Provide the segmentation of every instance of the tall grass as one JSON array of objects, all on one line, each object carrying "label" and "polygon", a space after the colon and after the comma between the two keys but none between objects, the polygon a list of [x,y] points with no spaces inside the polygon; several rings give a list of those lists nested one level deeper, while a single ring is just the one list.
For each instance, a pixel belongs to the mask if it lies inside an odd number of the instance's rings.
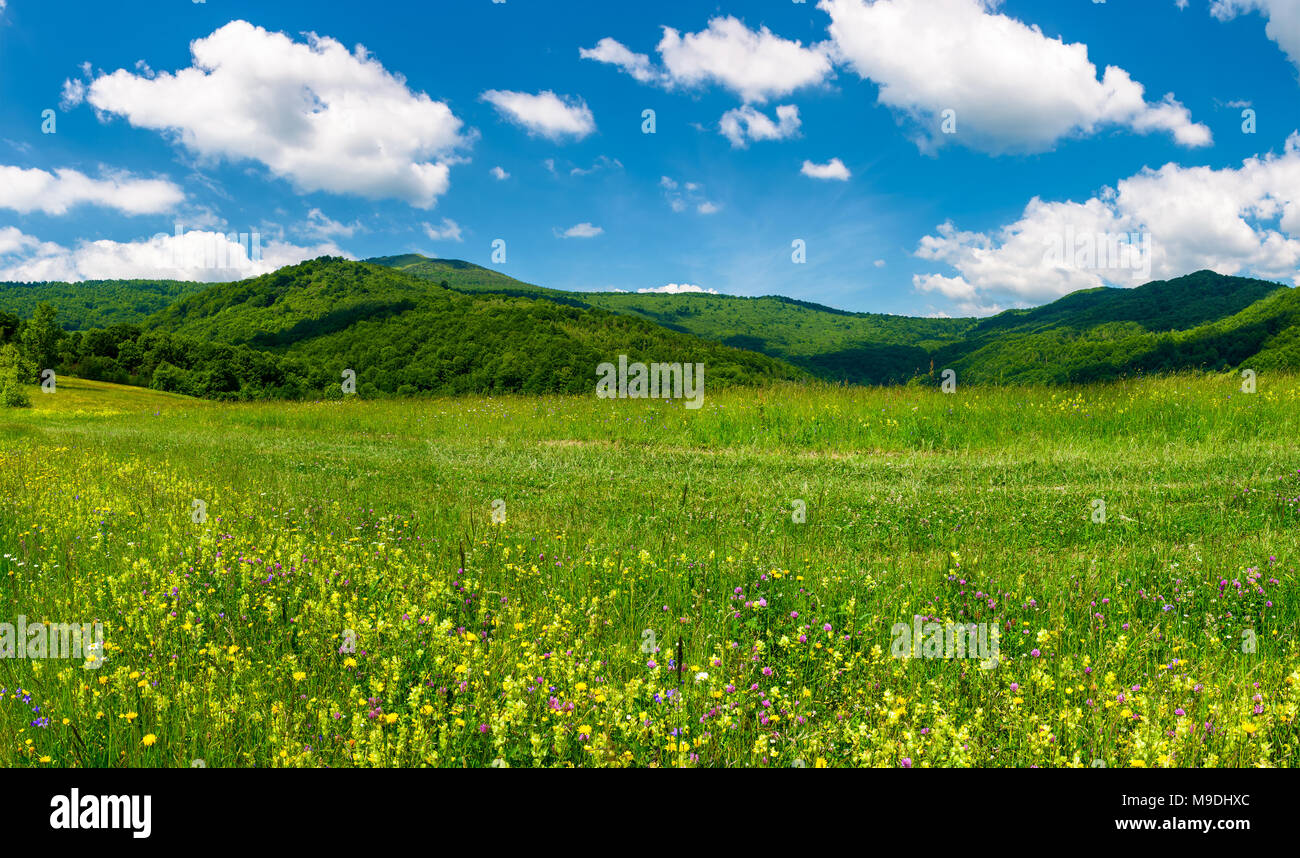
[{"label": "tall grass", "polygon": [[[0,620],[106,623],[107,661],[95,671],[67,661],[0,659],[0,764],[24,765],[404,765],[956,765],[1292,765],[1299,761],[1300,651],[1296,648],[1300,376],[1261,376],[1258,394],[1243,394],[1235,377],[1182,375],[1075,388],[868,389],[794,385],[711,394],[698,412],[674,402],[518,397],[221,405],[69,378],[27,410],[0,411]],[[1001,632],[1001,663],[891,656],[891,628],[914,618],[995,625]],[[208,519],[194,522],[194,500],[203,500]]]}]

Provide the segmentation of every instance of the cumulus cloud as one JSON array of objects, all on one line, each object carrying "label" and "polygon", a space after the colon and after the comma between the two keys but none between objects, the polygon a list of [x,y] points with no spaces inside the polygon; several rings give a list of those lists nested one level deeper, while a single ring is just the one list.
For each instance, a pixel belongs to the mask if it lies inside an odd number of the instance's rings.
[{"label": "cumulus cloud", "polygon": [[704,31],[682,35],[677,29],[665,27],[657,49],[663,66],[655,68],[647,55],[637,54],[612,38],[603,38],[594,49],[580,50],[581,57],[615,65],[641,82],[683,88],[715,84],[730,90],[747,102],[761,103],[825,81],[832,73],[831,61],[819,46],[804,47],[800,41],[781,38],[764,26],[757,31],[751,30],[735,17],[712,18]]},{"label": "cumulus cloud", "polygon": [[1042,303],[1079,289],[1108,285],[1135,286],[1153,279],[1167,279],[1207,268],[1226,275],[1246,274],[1300,284],[1300,135],[1291,135],[1282,153],[1247,159],[1237,168],[1184,167],[1171,162],[1157,170],[1145,169],[1083,202],[1030,200],[1019,219],[991,232],[968,232],[946,223],[920,241],[916,256],[952,266],[957,276],[934,273],[914,276],[915,288],[944,295],[968,312],[999,305],[990,301]]},{"label": "cumulus cloud", "polygon": [[[1170,94],[1155,103],[1146,100],[1144,87],[1120,67],[1108,66],[1100,77],[1085,45],[1046,37],[1040,29],[996,12],[997,0],[823,0],[817,6],[831,16],[830,32],[836,59],[879,86],[879,102],[913,119],[918,129],[918,143],[927,149],[950,140],[989,153],[1046,151],[1062,138],[1092,134],[1103,126],[1124,126],[1140,133],[1167,132],[1182,146],[1207,146],[1212,140],[1208,127],[1193,122],[1189,111]],[[942,133],[945,110],[955,122],[955,133]]]},{"label": "cumulus cloud", "polygon": [[831,74],[831,62],[820,49],[803,47],[801,43],[776,36],[765,27],[753,32],[735,17],[712,18],[707,29],[699,33],[682,35],[672,28],[665,28],[658,49],[668,74],[674,82],[686,86],[708,83],[717,83],[741,96],[747,102],[763,102],[772,97],[783,96],[803,87],[820,83]]},{"label": "cumulus cloud", "polygon": [[445,104],[413,91],[359,45],[353,53],[331,38],[308,34],[305,44],[238,19],[191,43],[192,65],[179,71],[136,74],[123,69],[93,79],[84,98],[101,113],[123,116],[134,126],[159,131],[202,158],[258,162],[303,192],[323,191],[375,199],[394,198],[427,209],[449,188],[450,165],[456,161],[455,151],[471,142],[462,132],[462,123]]},{"label": "cumulus cloud", "polygon": [[429,238],[435,241],[452,241],[459,242],[463,241],[461,228],[459,224],[450,218],[443,218],[441,224],[436,227],[428,223],[422,223],[423,230]]},{"label": "cumulus cloud", "polygon": [[746,148],[749,141],[779,140],[792,138],[798,134],[801,122],[797,105],[783,105],[776,108],[776,121],[749,105],[729,111],[722,116],[720,123],[720,132],[730,141],[733,148]]},{"label": "cumulus cloud", "polygon": [[597,130],[592,113],[581,97],[562,97],[549,90],[534,94],[511,91],[490,90],[483,93],[481,98],[494,106],[502,116],[524,128],[530,133],[558,141],[568,138],[580,140]]},{"label": "cumulus cloud", "polygon": [[566,230],[562,231],[556,230],[557,237],[565,238],[594,238],[604,233],[603,228],[595,226],[590,223],[584,222],[575,225]]},{"label": "cumulus cloud", "polygon": [[851,177],[851,173],[839,158],[832,158],[829,162],[822,164],[817,164],[809,160],[804,161],[801,170],[802,174],[815,179],[828,180],[848,181]]},{"label": "cumulus cloud", "polygon": [[74,169],[56,169],[53,173],[42,170],[0,165],[0,208],[8,208],[25,214],[36,211],[52,215],[62,215],[76,205],[94,205],[114,209],[129,215],[154,214],[170,211],[184,199],[184,193],[178,186],[168,180],[135,178],[125,173],[108,173],[99,178],[91,178]]},{"label": "cumulus cloud", "polygon": [[129,242],[103,240],[82,242],[73,247],[40,240],[13,227],[2,227],[0,231],[0,281],[77,281],[91,279],[171,279],[210,282],[232,281],[268,273],[284,266],[325,255],[352,257],[330,242],[304,247],[278,240],[263,242],[207,230],[193,230],[182,235],[160,234],[148,239]]},{"label": "cumulus cloud", "polygon": [[678,284],[670,283],[663,286],[650,288],[643,288],[637,289],[637,293],[680,294],[688,293],[711,294],[715,295],[719,293],[715,289],[705,289],[697,285],[689,284]]},{"label": "cumulus cloud", "polygon": [[493,177],[499,181],[503,181],[509,178],[511,175],[500,166],[494,166],[490,172]]},{"label": "cumulus cloud", "polygon": [[1300,70],[1300,2],[1296,0],[1213,0],[1209,11],[1218,19],[1224,21],[1252,12],[1258,12],[1267,19],[1265,34],[1279,46]]}]

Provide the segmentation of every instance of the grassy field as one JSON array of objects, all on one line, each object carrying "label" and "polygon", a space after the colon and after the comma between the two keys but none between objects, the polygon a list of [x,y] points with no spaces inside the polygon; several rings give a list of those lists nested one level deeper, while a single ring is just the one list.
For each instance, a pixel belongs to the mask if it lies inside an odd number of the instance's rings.
[{"label": "grassy field", "polygon": [[[1263,374],[1253,395],[1233,376],[1181,376],[1079,388],[850,389],[786,386],[711,394],[698,412],[673,402],[525,397],[228,405],[62,377],[56,394],[32,393],[33,409],[0,412],[0,621],[104,623],[105,660],[96,670],[70,659],[0,659],[0,765],[13,766],[525,766],[1290,766],[1300,763],[1300,577],[1300,377]],[[925,622],[989,624],[1000,632],[1000,660],[988,670],[972,659],[897,657],[892,628]]]}]

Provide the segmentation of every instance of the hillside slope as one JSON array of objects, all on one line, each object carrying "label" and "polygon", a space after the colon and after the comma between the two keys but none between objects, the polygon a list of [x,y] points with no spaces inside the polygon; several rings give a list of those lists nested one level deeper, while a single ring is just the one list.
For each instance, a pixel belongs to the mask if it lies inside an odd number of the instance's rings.
[{"label": "hillside slope", "polygon": [[1210,271],[1202,271],[1172,280],[1152,282],[1133,289],[1103,288],[1074,293],[1043,307],[1006,312],[977,323],[961,341],[936,349],[935,364],[954,369],[968,382],[1041,383],[1086,382],[1143,372],[1191,369],[1225,370],[1250,359],[1271,340],[1295,322],[1291,308],[1296,291],[1272,282],[1219,275]]},{"label": "hillside slope", "polygon": [[207,283],[164,280],[95,280],[75,282],[0,282],[0,312],[8,312],[23,318],[31,317],[39,303],[46,303],[58,308],[60,323],[67,330],[82,330],[105,327],[120,323],[135,323],[185,297],[208,287]]},{"label": "hillside slope", "polygon": [[537,287],[472,263],[407,254],[361,262],[325,257],[231,284],[196,284],[153,281],[105,281],[77,284],[0,284],[0,341],[13,336],[17,316],[28,316],[36,298],[55,302],[63,328],[108,327],[64,339],[64,365],[95,379],[155,383],[154,372],[166,363],[157,384],[200,395],[299,395],[336,388],[340,368],[357,369],[361,388],[374,392],[577,391],[589,389],[596,364],[625,353],[633,360],[706,362],[711,384],[742,384],[810,375],[833,381],[873,384],[933,381],[933,372],[952,367],[964,383],[1077,383],[1180,369],[1300,368],[1300,293],[1279,284],[1204,271],[1131,289],[1102,288],[1077,292],[1043,306],[982,319],[929,319],[849,312],[783,297],[747,298],[709,294],[579,293]]},{"label": "hillside slope", "polygon": [[1192,368],[1223,369],[1236,366],[1267,347],[1260,360],[1299,367],[1288,301],[1270,302],[1271,297],[1293,292],[1278,283],[1201,271],[1174,280],[1153,282],[1133,289],[1103,288],[1078,291],[1039,308],[1008,311],[987,319],[935,319],[848,312],[783,297],[748,298],[709,294],[577,293],[543,289],[469,263],[410,255],[385,258],[415,276],[443,281],[454,289],[522,294],[597,307],[650,320],[671,329],[778,357],[827,380],[867,384],[900,383],[941,368],[954,368],[965,381],[1011,383],[1093,381],[1139,372]]},{"label": "hillside slope", "polygon": [[249,280],[217,285],[185,299],[148,319],[143,328],[152,333],[257,350],[300,366],[329,367],[332,379],[343,369],[354,369],[359,390],[387,393],[548,392],[584,393],[594,389],[597,364],[627,355],[630,361],[704,363],[711,387],[800,378],[797,369],[771,357],[718,344],[596,308],[577,308],[553,302],[486,294],[463,294],[382,266],[323,257]]},{"label": "hillside slope", "polygon": [[931,349],[956,340],[978,320],[911,317],[851,312],[780,296],[750,298],[726,295],[599,292],[569,292],[536,286],[461,260],[430,259],[417,254],[368,260],[459,291],[536,297],[580,307],[597,307],[621,314],[636,316],[668,328],[739,348],[761,352],[788,361],[826,379],[856,383],[886,383],[902,381],[927,367]]}]

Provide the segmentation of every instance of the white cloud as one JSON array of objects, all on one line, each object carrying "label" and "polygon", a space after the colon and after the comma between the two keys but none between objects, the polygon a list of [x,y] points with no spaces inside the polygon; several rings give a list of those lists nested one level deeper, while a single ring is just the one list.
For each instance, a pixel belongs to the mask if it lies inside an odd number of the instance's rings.
[{"label": "white cloud", "polygon": [[670,283],[660,287],[636,289],[638,293],[677,294],[695,293],[704,294],[719,294],[715,289],[705,289],[697,285],[689,284],[678,284]]},{"label": "white cloud", "polygon": [[441,224],[436,227],[428,223],[423,223],[422,226],[427,236],[434,241],[452,241],[459,242],[463,241],[461,226],[450,218],[443,218]]},{"label": "white cloud", "polygon": [[817,164],[809,160],[804,161],[801,170],[802,174],[815,179],[828,180],[848,181],[851,177],[851,173],[837,156],[824,164]]},{"label": "white cloud", "polygon": [[803,87],[821,83],[831,74],[831,62],[821,50],[803,47],[801,42],[784,39],[772,34],[765,26],[755,33],[734,17],[712,18],[707,29],[698,33],[682,36],[673,28],[665,28],[658,49],[668,73],[676,83],[687,86],[716,82],[738,94],[747,102],[765,102],[768,98],[783,96]]},{"label": "white cloud", "polygon": [[57,169],[52,173],[42,170],[0,165],[0,208],[9,208],[24,214],[36,211],[53,215],[63,215],[72,207],[84,204],[112,208],[129,215],[154,214],[170,211],[185,198],[180,187],[167,180],[135,178],[125,173],[108,173],[96,180],[74,169]]},{"label": "white cloud", "polygon": [[[1141,133],[1165,130],[1184,146],[1207,146],[1212,139],[1208,127],[1192,122],[1189,111],[1169,95],[1157,103],[1146,102],[1144,88],[1119,67],[1108,65],[1100,79],[1084,45],[1046,37],[1040,29],[995,12],[1000,0],[843,0],[822,0],[817,6],[831,16],[830,30],[836,58],[879,86],[879,102],[912,118],[918,126],[918,143],[926,149],[951,140],[990,153],[1047,151],[1061,138],[1093,134],[1102,126],[1125,126]],[[955,111],[955,133],[943,134],[940,123],[946,110]]]},{"label": "white cloud", "polygon": [[580,97],[561,97],[550,91],[545,91],[535,94],[510,91],[488,90],[480,97],[495,106],[501,115],[521,126],[531,133],[556,141],[567,138],[582,139],[595,131],[596,127],[592,113]]},{"label": "white cloud", "polygon": [[1257,11],[1267,18],[1266,35],[1280,46],[1296,67],[1300,70],[1300,0],[1213,0],[1210,10],[1215,17],[1222,21],[1227,21],[1239,15]]},{"label": "white cloud", "polygon": [[584,222],[571,227],[563,232],[556,230],[556,236],[564,238],[594,238],[604,233],[603,228],[594,226],[590,223]]},{"label": "white cloud", "polygon": [[600,40],[594,49],[579,49],[580,57],[614,65],[642,83],[654,83],[663,81],[663,74],[653,68],[650,58],[646,55],[635,53],[614,39],[606,37]]},{"label": "white cloud", "polygon": [[307,213],[307,221],[298,227],[298,231],[302,234],[324,239],[334,236],[350,237],[355,233],[363,228],[359,221],[355,221],[351,224],[346,224],[330,219],[318,208],[313,208]]},{"label": "white cloud", "polygon": [[665,197],[673,211],[680,213],[693,207],[699,214],[708,215],[721,211],[722,205],[708,199],[704,194],[702,185],[692,182],[680,183],[666,175],[660,178],[659,186],[664,190]]},{"label": "white cloud", "polygon": [[449,188],[449,169],[455,150],[471,142],[461,134],[462,123],[445,104],[410,90],[402,78],[389,72],[360,45],[353,54],[335,40],[309,33],[305,44],[238,20],[191,44],[192,66],[173,73],[139,76],[123,69],[93,79],[85,98],[101,113],[122,115],[134,126],[160,131],[203,158],[259,162],[303,192],[324,191],[372,198],[396,198],[427,209]]},{"label": "white cloud", "polygon": [[238,238],[211,231],[191,231],[178,238],[173,234],[161,234],[148,239],[129,242],[105,240],[81,242],[74,248],[40,240],[13,227],[2,227],[0,231],[0,281],[77,281],[89,279],[174,279],[208,282],[232,281],[271,272],[285,266],[324,255],[352,257],[330,242],[305,247],[274,240],[256,245],[250,236],[244,244]]},{"label": "white cloud", "polygon": [[729,111],[723,115],[720,121],[720,132],[730,141],[733,148],[745,148],[749,141],[777,140],[788,139],[797,135],[801,124],[798,108],[794,105],[779,105],[776,110],[777,121],[775,122],[763,113],[748,105]]},{"label": "white cloud", "polygon": [[822,83],[832,74],[832,65],[825,52],[818,46],[804,47],[801,42],[780,38],[765,27],[757,31],[750,30],[738,19],[729,16],[710,19],[707,29],[697,33],[683,35],[673,28],[665,27],[657,49],[663,64],[663,69],[653,68],[647,55],[636,54],[612,38],[603,38],[594,49],[580,51],[582,57],[616,65],[643,83],[655,83],[668,87],[694,87],[709,84],[717,84],[737,94],[746,102],[762,103],[771,98],[784,96],[801,88]]},{"label": "white cloud", "polygon": [[499,166],[494,166],[490,172],[493,177],[500,181],[504,181],[510,177],[509,173]]},{"label": "white cloud", "polygon": [[60,108],[66,111],[78,106],[84,101],[87,88],[86,83],[79,79],[65,79],[60,100]]},{"label": "white cloud", "polygon": [[595,160],[590,168],[573,167],[570,171],[570,176],[587,176],[606,169],[614,170],[623,169],[623,165],[621,161],[602,155]]},{"label": "white cloud", "polygon": [[1246,159],[1239,168],[1185,167],[1171,163],[1157,170],[1146,169],[1083,202],[1048,202],[1033,197],[1018,220],[990,233],[964,232],[947,222],[921,240],[916,256],[950,265],[958,275],[926,274],[913,277],[918,290],[943,294],[965,308],[987,307],[991,299],[1042,303],[1079,289],[1108,285],[1135,286],[1153,279],[1167,279],[1207,268],[1227,275],[1246,274],[1300,284],[1300,135],[1291,135],[1282,154]]}]

